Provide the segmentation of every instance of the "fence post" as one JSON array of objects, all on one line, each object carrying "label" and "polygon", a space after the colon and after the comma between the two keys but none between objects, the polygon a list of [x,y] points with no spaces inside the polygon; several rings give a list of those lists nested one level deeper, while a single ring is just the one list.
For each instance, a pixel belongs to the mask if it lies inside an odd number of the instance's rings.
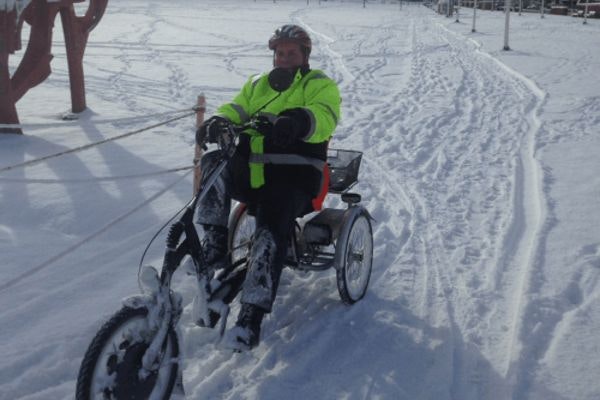
[{"label": "fence post", "polygon": [[505,26],[504,39],[504,43],[503,50],[507,51],[510,50],[509,43],[509,28],[510,10],[512,6],[512,4],[511,0],[505,0],[505,11],[504,9],[505,15]]},{"label": "fence post", "polygon": [[[199,188],[201,176],[200,164],[200,160],[203,154],[202,148],[197,144],[195,145],[194,164],[193,193],[194,196]],[[200,127],[204,121],[204,116],[206,104],[205,100],[205,96],[202,94],[197,97],[196,116],[196,129]]]},{"label": "fence post", "polygon": [[455,7],[454,6],[454,10],[456,13],[456,18],[455,22],[458,23],[460,23],[459,15],[460,11],[460,0],[458,0]]},{"label": "fence post", "polygon": [[474,0],[473,9],[473,15],[472,28],[471,32],[476,32],[476,11],[478,7],[478,5],[477,0]]},{"label": "fence post", "polygon": [[544,18],[544,12],[545,4],[544,0],[542,0],[540,11],[541,15],[540,14],[540,18]]},{"label": "fence post", "polygon": [[[19,46],[20,42],[17,36],[17,25],[16,6],[12,10],[6,9],[0,11],[0,124],[19,124],[18,114],[17,114],[11,81],[8,61],[9,57]],[[21,134],[22,132],[18,126],[10,127],[0,128],[0,133],[10,133]]]}]

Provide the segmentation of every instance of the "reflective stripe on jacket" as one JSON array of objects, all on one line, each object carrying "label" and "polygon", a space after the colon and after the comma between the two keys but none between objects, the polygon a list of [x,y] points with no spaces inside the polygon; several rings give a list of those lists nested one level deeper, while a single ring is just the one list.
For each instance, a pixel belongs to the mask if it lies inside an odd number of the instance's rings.
[{"label": "reflective stripe on jacket", "polygon": [[340,117],[340,95],[336,83],[319,70],[299,70],[296,74],[294,80],[290,88],[280,94],[272,89],[268,82],[268,73],[252,77],[245,83],[241,90],[231,103],[224,104],[217,111],[218,115],[225,117],[236,124],[241,124],[247,121],[257,112],[273,121],[279,113],[285,110],[295,108],[303,108],[310,117],[310,125],[306,136],[301,138],[303,143],[287,149],[288,153],[296,157],[286,157],[283,153],[274,158],[262,157],[263,153],[268,156],[269,150],[265,145],[264,135],[254,130],[250,129],[243,133],[249,137],[249,144],[251,156],[248,161],[250,172],[250,182],[251,188],[256,189],[262,187],[265,183],[265,163],[292,165],[307,165],[316,167],[315,161],[326,161],[326,144],[330,139]]}]

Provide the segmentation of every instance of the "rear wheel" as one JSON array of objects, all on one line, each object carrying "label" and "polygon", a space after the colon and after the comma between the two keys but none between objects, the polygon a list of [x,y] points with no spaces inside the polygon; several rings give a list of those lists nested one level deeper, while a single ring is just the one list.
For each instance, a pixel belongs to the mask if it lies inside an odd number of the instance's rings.
[{"label": "rear wheel", "polygon": [[166,342],[162,347],[160,357],[161,363],[145,376],[140,376],[140,371],[142,367],[142,359],[155,333],[149,326],[147,316],[148,312],[146,308],[133,309],[125,306],[103,325],[92,341],[85,355],[80,368],[77,382],[76,395],[76,400],[100,399],[104,400],[117,399],[169,399],[177,377],[179,349],[176,333],[170,328],[168,332]]},{"label": "rear wheel", "polygon": [[336,248],[336,272],[338,291],[343,302],[347,304],[353,304],[364,297],[369,283],[372,268],[373,248],[372,228],[368,214],[364,209],[356,209],[345,222],[341,229]]},{"label": "rear wheel", "polygon": [[229,232],[229,248],[231,252],[231,262],[232,264],[243,258],[247,258],[250,250],[252,237],[256,228],[255,218],[247,214],[247,208],[245,204],[239,203],[235,208],[230,216],[228,228]]}]

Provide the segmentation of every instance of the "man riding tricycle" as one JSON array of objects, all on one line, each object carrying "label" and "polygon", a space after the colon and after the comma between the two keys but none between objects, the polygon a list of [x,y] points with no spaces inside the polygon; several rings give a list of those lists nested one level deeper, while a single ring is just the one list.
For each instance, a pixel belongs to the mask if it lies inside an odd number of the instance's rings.
[{"label": "man riding tricycle", "polygon": [[[201,146],[215,142],[217,150],[206,153],[201,161],[202,178],[198,191],[169,231],[161,274],[152,267],[141,268],[140,279],[144,293],[124,300],[124,307],[102,327],[90,345],[81,366],[77,386],[77,399],[169,398],[179,371],[179,345],[175,328],[183,309],[181,295],[171,288],[171,279],[176,269],[186,261],[192,265],[198,284],[192,312],[197,325],[220,330],[223,346],[237,352],[249,350],[259,345],[261,320],[271,311],[284,266],[302,270],[322,270],[335,268],[339,293],[344,303],[351,304],[364,297],[371,273],[373,250],[371,218],[367,210],[360,205],[360,195],[348,192],[357,182],[362,152],[327,148],[339,118],[340,98],[337,85],[321,71],[310,69],[308,62],[312,43],[305,30],[295,25],[285,25],[275,31],[269,42],[269,48],[274,51],[274,69],[269,73],[251,77],[233,101],[222,106],[197,130],[196,141]],[[339,194],[347,208],[321,208],[327,193]],[[235,324],[226,331],[230,305],[238,296],[241,306]],[[196,224],[200,225],[202,234],[198,234]],[[238,202],[232,211],[232,199]]]}]

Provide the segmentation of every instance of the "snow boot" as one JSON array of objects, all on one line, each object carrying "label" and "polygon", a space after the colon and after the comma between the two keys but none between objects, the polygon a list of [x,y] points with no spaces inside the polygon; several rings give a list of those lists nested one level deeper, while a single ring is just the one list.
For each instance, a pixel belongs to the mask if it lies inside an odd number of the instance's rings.
[{"label": "snow boot", "polygon": [[227,332],[225,340],[225,346],[237,352],[248,351],[258,346],[260,337],[260,327],[265,311],[259,307],[252,304],[243,303],[235,326]]},{"label": "snow boot", "polygon": [[203,224],[204,236],[202,242],[203,259],[207,266],[213,271],[225,267],[227,263],[228,249],[228,229],[222,226],[206,224]]}]

